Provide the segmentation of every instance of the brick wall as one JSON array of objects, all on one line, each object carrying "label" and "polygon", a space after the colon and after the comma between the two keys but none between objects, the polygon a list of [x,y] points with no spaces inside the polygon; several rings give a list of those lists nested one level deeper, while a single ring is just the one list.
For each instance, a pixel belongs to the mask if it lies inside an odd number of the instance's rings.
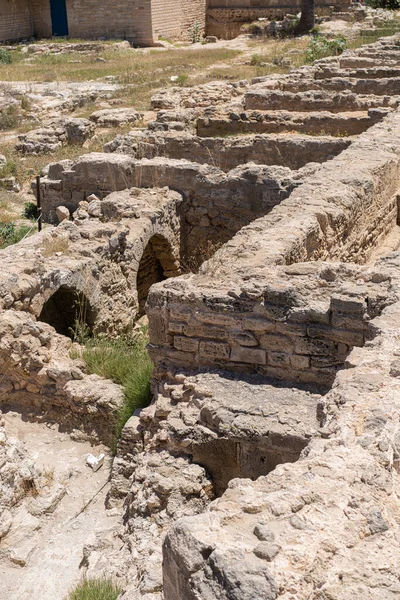
[{"label": "brick wall", "polygon": [[38,37],[50,37],[52,34],[52,27],[50,9],[50,0],[32,0],[32,9],[35,35]]},{"label": "brick wall", "polygon": [[182,0],[178,2],[175,0],[152,0],[152,22],[154,38],[156,41],[159,35],[169,38],[177,38],[185,40],[188,39],[188,31],[197,20],[200,26],[200,33],[204,32],[205,24],[206,4],[206,0]]},{"label": "brick wall", "polygon": [[151,0],[152,26],[154,38],[156,41],[159,36],[170,38],[181,38],[182,34],[182,10],[180,1],[172,0]]},{"label": "brick wall", "polygon": [[[111,0],[66,0],[69,35],[76,38],[119,38],[129,40],[132,44],[145,45],[151,45],[153,41],[151,9],[151,0],[118,0],[117,3]],[[32,0],[32,8],[36,36],[43,37],[51,36],[52,30],[49,0]]]},{"label": "brick wall", "polygon": [[29,38],[33,35],[33,23],[31,15],[29,0],[0,0],[0,41],[10,41]]},{"label": "brick wall", "polygon": [[134,44],[153,44],[151,21],[151,0],[120,0],[116,3],[109,0],[67,0],[67,11],[70,36],[81,38],[97,38],[102,37],[127,39]]},{"label": "brick wall", "polygon": [[[189,29],[197,20],[200,25],[200,31],[204,32],[205,24],[206,0],[182,0],[178,3],[174,0],[120,0],[116,3],[112,0],[67,0],[67,11],[69,36],[80,38],[120,38],[129,40],[134,45],[152,45],[159,35],[172,38],[187,39]],[[39,37],[49,37],[52,33],[52,27],[49,0],[0,0],[0,40],[4,41],[31,37],[34,33]]]}]

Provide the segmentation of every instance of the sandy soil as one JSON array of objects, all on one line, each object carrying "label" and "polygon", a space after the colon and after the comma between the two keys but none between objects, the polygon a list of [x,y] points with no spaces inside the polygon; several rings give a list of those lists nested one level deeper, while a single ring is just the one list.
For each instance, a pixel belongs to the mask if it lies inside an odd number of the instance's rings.
[{"label": "sandy soil", "polygon": [[[17,413],[5,413],[7,432],[25,443],[26,448],[38,467],[46,471],[54,481],[60,481],[66,488],[66,493],[52,514],[47,514],[37,518],[29,514],[24,503],[18,510],[14,518],[15,528],[0,544],[0,600],[63,600],[81,575],[79,568],[82,558],[83,547],[92,533],[99,531],[110,532],[117,524],[117,517],[105,507],[111,461],[109,454],[102,468],[96,474],[85,464],[88,453],[98,454],[107,450],[103,446],[92,447],[87,443],[77,442],[47,425],[24,422]],[[89,506],[81,512],[93,497]]]}]

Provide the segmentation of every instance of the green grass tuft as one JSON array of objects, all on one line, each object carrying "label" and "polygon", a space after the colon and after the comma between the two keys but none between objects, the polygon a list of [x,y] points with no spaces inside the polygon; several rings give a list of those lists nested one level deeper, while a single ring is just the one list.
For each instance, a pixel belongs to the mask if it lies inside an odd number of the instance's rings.
[{"label": "green grass tuft", "polygon": [[14,223],[11,222],[7,223],[0,223],[0,249],[3,249],[22,240],[30,231],[32,227],[26,226],[16,226]]},{"label": "green grass tuft", "polygon": [[[116,339],[112,339],[95,337],[76,341],[85,342],[80,356],[87,364],[89,373],[95,373],[120,385],[124,388],[125,401],[118,417],[118,421],[116,425],[115,438],[117,443],[124,425],[136,409],[146,407],[151,402],[151,393],[150,384],[153,365],[146,349],[148,339],[144,334],[134,338],[121,337]],[[77,357],[73,354],[72,359]]]},{"label": "green grass tuft", "polygon": [[92,578],[90,579],[85,579],[68,595],[68,600],[117,600],[121,590],[119,587],[110,580],[103,578]]}]

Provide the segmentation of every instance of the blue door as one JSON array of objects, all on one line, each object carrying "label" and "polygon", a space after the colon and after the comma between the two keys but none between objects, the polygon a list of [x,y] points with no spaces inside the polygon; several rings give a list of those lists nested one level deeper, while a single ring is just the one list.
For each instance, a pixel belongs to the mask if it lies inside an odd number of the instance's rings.
[{"label": "blue door", "polygon": [[66,5],[66,0],[50,0],[50,4],[52,25],[52,34],[55,36],[68,36],[68,25]]}]

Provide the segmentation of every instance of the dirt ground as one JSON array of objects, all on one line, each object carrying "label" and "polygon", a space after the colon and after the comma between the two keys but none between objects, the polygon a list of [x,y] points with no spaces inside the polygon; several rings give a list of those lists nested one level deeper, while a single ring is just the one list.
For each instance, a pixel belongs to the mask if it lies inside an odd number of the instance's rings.
[{"label": "dirt ground", "polygon": [[[82,560],[84,545],[94,532],[113,530],[118,522],[118,517],[111,511],[106,511],[105,506],[111,462],[111,458],[105,447],[92,447],[87,443],[73,441],[70,437],[45,424],[30,423],[22,420],[20,415],[11,412],[4,415],[7,433],[23,442],[30,456],[35,462],[36,466],[48,474],[49,478],[65,487],[66,492],[52,513],[43,515],[38,518],[30,514],[23,502],[14,518],[15,527],[10,535],[3,540],[0,546],[0,599],[5,600],[62,600],[80,577],[79,566]],[[95,473],[86,464],[87,454],[92,453],[97,456],[102,452],[107,453],[105,464]]]}]

